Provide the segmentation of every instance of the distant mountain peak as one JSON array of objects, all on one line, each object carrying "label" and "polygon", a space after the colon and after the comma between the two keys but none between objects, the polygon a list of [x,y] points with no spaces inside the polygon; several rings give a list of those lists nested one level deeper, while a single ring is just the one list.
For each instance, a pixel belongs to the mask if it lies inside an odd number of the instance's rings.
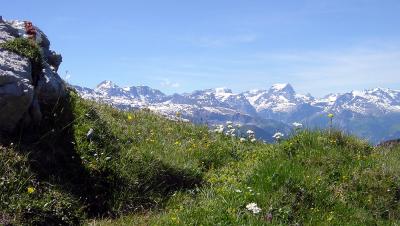
[{"label": "distant mountain peak", "polygon": [[109,80],[105,80],[103,81],[96,86],[96,89],[106,89],[118,87],[111,81]]},{"label": "distant mountain peak", "polygon": [[246,92],[243,93],[247,94],[258,94],[264,92],[265,92],[265,90],[259,89],[252,89]]},{"label": "distant mountain peak", "polygon": [[270,94],[282,94],[286,96],[286,98],[290,98],[296,94],[292,86],[288,83],[278,83],[280,84],[276,84],[272,85],[268,92]]},{"label": "distant mountain peak", "polygon": [[289,89],[293,90],[293,87],[288,83],[276,83],[278,84],[274,84],[271,86],[271,90],[280,91],[286,90]]},{"label": "distant mountain peak", "polygon": [[217,87],[219,88],[215,88],[215,92],[220,93],[232,93],[232,90],[228,88],[224,87]]},{"label": "distant mountain peak", "polygon": [[[233,93],[229,88],[214,88],[194,91],[190,93],[167,95],[156,89],[146,86],[134,86],[122,88],[107,80],[102,82],[94,89],[76,87],[81,96],[88,99],[98,100],[123,109],[142,108],[147,108],[165,115],[175,116],[177,112],[181,112],[183,117],[194,122],[202,122],[206,121],[210,124],[221,124],[229,120],[239,122],[243,125],[259,124],[263,120],[276,120],[282,123],[301,122],[307,122],[311,126],[327,126],[327,113],[332,111],[335,115],[335,120],[337,124],[353,132],[360,120],[372,120],[370,124],[366,122],[372,129],[377,123],[373,124],[377,118],[382,121],[384,130],[391,122],[397,122],[400,117],[400,91],[386,88],[378,88],[330,94],[322,98],[315,98],[308,94],[297,94],[289,83],[273,84],[269,90],[253,90],[240,93]],[[374,131],[370,129],[363,129],[358,133],[374,142],[388,137],[390,131],[386,133],[382,130]],[[400,131],[396,132],[400,137]],[[351,124],[354,120],[355,124]]]}]

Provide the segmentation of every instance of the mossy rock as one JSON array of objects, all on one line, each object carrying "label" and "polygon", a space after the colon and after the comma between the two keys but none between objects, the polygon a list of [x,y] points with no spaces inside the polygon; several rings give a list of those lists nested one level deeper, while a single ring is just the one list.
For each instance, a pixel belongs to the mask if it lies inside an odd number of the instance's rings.
[{"label": "mossy rock", "polygon": [[32,76],[33,84],[36,85],[40,75],[43,69],[43,65],[42,54],[39,47],[36,43],[31,40],[22,38],[15,38],[15,39],[8,41],[4,43],[0,44],[0,48],[16,53],[19,55],[26,57],[29,59],[32,65]]}]

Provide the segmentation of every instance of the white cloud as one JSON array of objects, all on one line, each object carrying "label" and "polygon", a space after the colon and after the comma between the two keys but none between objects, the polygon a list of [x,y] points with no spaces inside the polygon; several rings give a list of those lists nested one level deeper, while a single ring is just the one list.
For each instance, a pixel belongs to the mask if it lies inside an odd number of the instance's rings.
[{"label": "white cloud", "polygon": [[[278,50],[268,52],[264,51],[245,53],[221,55],[200,55],[179,57],[173,56],[161,56],[145,60],[141,65],[136,66],[135,70],[142,67],[142,73],[150,74],[162,87],[171,88],[177,88],[181,91],[190,91],[194,89],[225,86],[238,91],[257,88],[267,90],[272,83],[291,83],[299,93],[310,93],[317,96],[321,96],[333,92],[345,92],[355,89],[362,89],[373,88],[378,86],[396,89],[400,89],[400,46],[398,42],[385,40],[375,40],[342,47],[318,49],[297,50],[293,49],[288,51]],[[184,90],[177,81],[185,82]],[[152,66],[151,71],[147,71],[148,64]]]},{"label": "white cloud", "polygon": [[180,84],[176,82],[172,82],[167,79],[166,79],[161,82],[161,86],[167,88],[179,88],[180,86]]},{"label": "white cloud", "polygon": [[348,91],[352,89],[369,88],[380,86],[394,88],[400,84],[400,48],[393,45],[378,45],[369,43],[369,44],[351,48],[338,50],[324,50],[314,51],[268,54],[261,54],[252,59],[256,61],[268,63],[268,65],[275,65],[275,70],[282,74],[282,80],[293,83],[300,90],[320,94],[335,91]]}]

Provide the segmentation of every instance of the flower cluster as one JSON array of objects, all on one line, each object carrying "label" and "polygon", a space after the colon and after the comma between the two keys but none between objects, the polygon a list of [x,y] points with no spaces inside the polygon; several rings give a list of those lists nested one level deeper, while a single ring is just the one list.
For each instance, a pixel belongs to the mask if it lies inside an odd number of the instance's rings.
[{"label": "flower cluster", "polygon": [[248,135],[248,139],[252,142],[255,142],[256,140],[254,131],[250,130],[249,130],[245,133]]},{"label": "flower cluster", "polygon": [[279,142],[282,138],[283,136],[284,138],[284,134],[280,132],[275,133],[272,137],[275,139],[275,140]]},{"label": "flower cluster", "polygon": [[228,129],[225,134],[225,135],[229,136],[234,137],[236,136],[235,131],[236,133],[236,129],[234,127],[232,122],[231,121],[227,121],[226,123],[227,125],[227,129]]},{"label": "flower cluster", "polygon": [[250,211],[254,214],[256,214],[260,213],[262,209],[258,207],[256,203],[250,203],[246,205],[246,209]]},{"label": "flower cluster", "polygon": [[25,31],[29,38],[33,40],[37,40],[36,39],[37,32],[32,23],[33,22],[28,21],[24,21],[24,25]]},{"label": "flower cluster", "polygon": [[237,137],[241,139],[239,141],[242,143],[247,141],[254,142],[258,139],[255,138],[255,134],[254,131],[250,130],[246,131],[247,137],[242,137],[242,125],[238,123],[239,124],[233,125],[235,124],[231,121],[227,121],[225,126],[221,124],[222,125],[217,125],[214,130],[211,130],[216,133],[223,134],[230,137]]},{"label": "flower cluster", "polygon": [[239,129],[241,126],[241,124],[237,124],[234,126],[232,121],[227,121],[226,124],[226,128],[225,126],[221,124],[222,125],[217,125],[213,131],[217,133],[223,134],[221,133],[223,133],[228,136],[234,137],[238,135]]},{"label": "flower cluster", "polygon": [[224,130],[224,125],[220,125],[216,126],[216,128],[214,130],[214,132],[222,134]]}]

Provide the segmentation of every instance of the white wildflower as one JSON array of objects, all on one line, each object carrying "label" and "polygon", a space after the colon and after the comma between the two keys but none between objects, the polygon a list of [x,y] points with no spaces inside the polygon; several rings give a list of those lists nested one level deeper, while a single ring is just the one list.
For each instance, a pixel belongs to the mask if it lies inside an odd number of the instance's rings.
[{"label": "white wildflower", "polygon": [[254,214],[256,214],[260,213],[262,209],[258,207],[256,203],[250,203],[246,205],[246,209],[250,211]]},{"label": "white wildflower", "polygon": [[246,133],[249,135],[254,134],[254,131],[250,130],[249,129]]},{"label": "white wildflower", "polygon": [[246,138],[240,138],[240,142],[245,142],[246,140]]},{"label": "white wildflower", "polygon": [[254,143],[256,140],[255,138],[252,138],[250,141]]},{"label": "white wildflower", "polygon": [[278,133],[275,133],[272,137],[277,140],[279,141],[284,135],[284,134],[280,132],[276,132]]},{"label": "white wildflower", "polygon": [[255,135],[254,131],[250,130],[249,130],[246,132],[248,136],[248,139],[252,142],[256,141],[255,140]]},{"label": "white wildflower", "polygon": [[300,129],[304,126],[303,125],[302,123],[295,122],[291,124],[296,128],[294,129]]},{"label": "white wildflower", "polygon": [[224,129],[224,126],[222,125],[218,125],[214,131],[217,133],[223,133]]},{"label": "white wildflower", "polygon": [[227,121],[226,124],[228,125],[232,125],[234,123],[231,121]]},{"label": "white wildflower", "polygon": [[236,129],[232,128],[234,127],[230,125],[226,126],[230,129],[224,133],[226,134],[224,135],[234,137],[236,136]]}]

